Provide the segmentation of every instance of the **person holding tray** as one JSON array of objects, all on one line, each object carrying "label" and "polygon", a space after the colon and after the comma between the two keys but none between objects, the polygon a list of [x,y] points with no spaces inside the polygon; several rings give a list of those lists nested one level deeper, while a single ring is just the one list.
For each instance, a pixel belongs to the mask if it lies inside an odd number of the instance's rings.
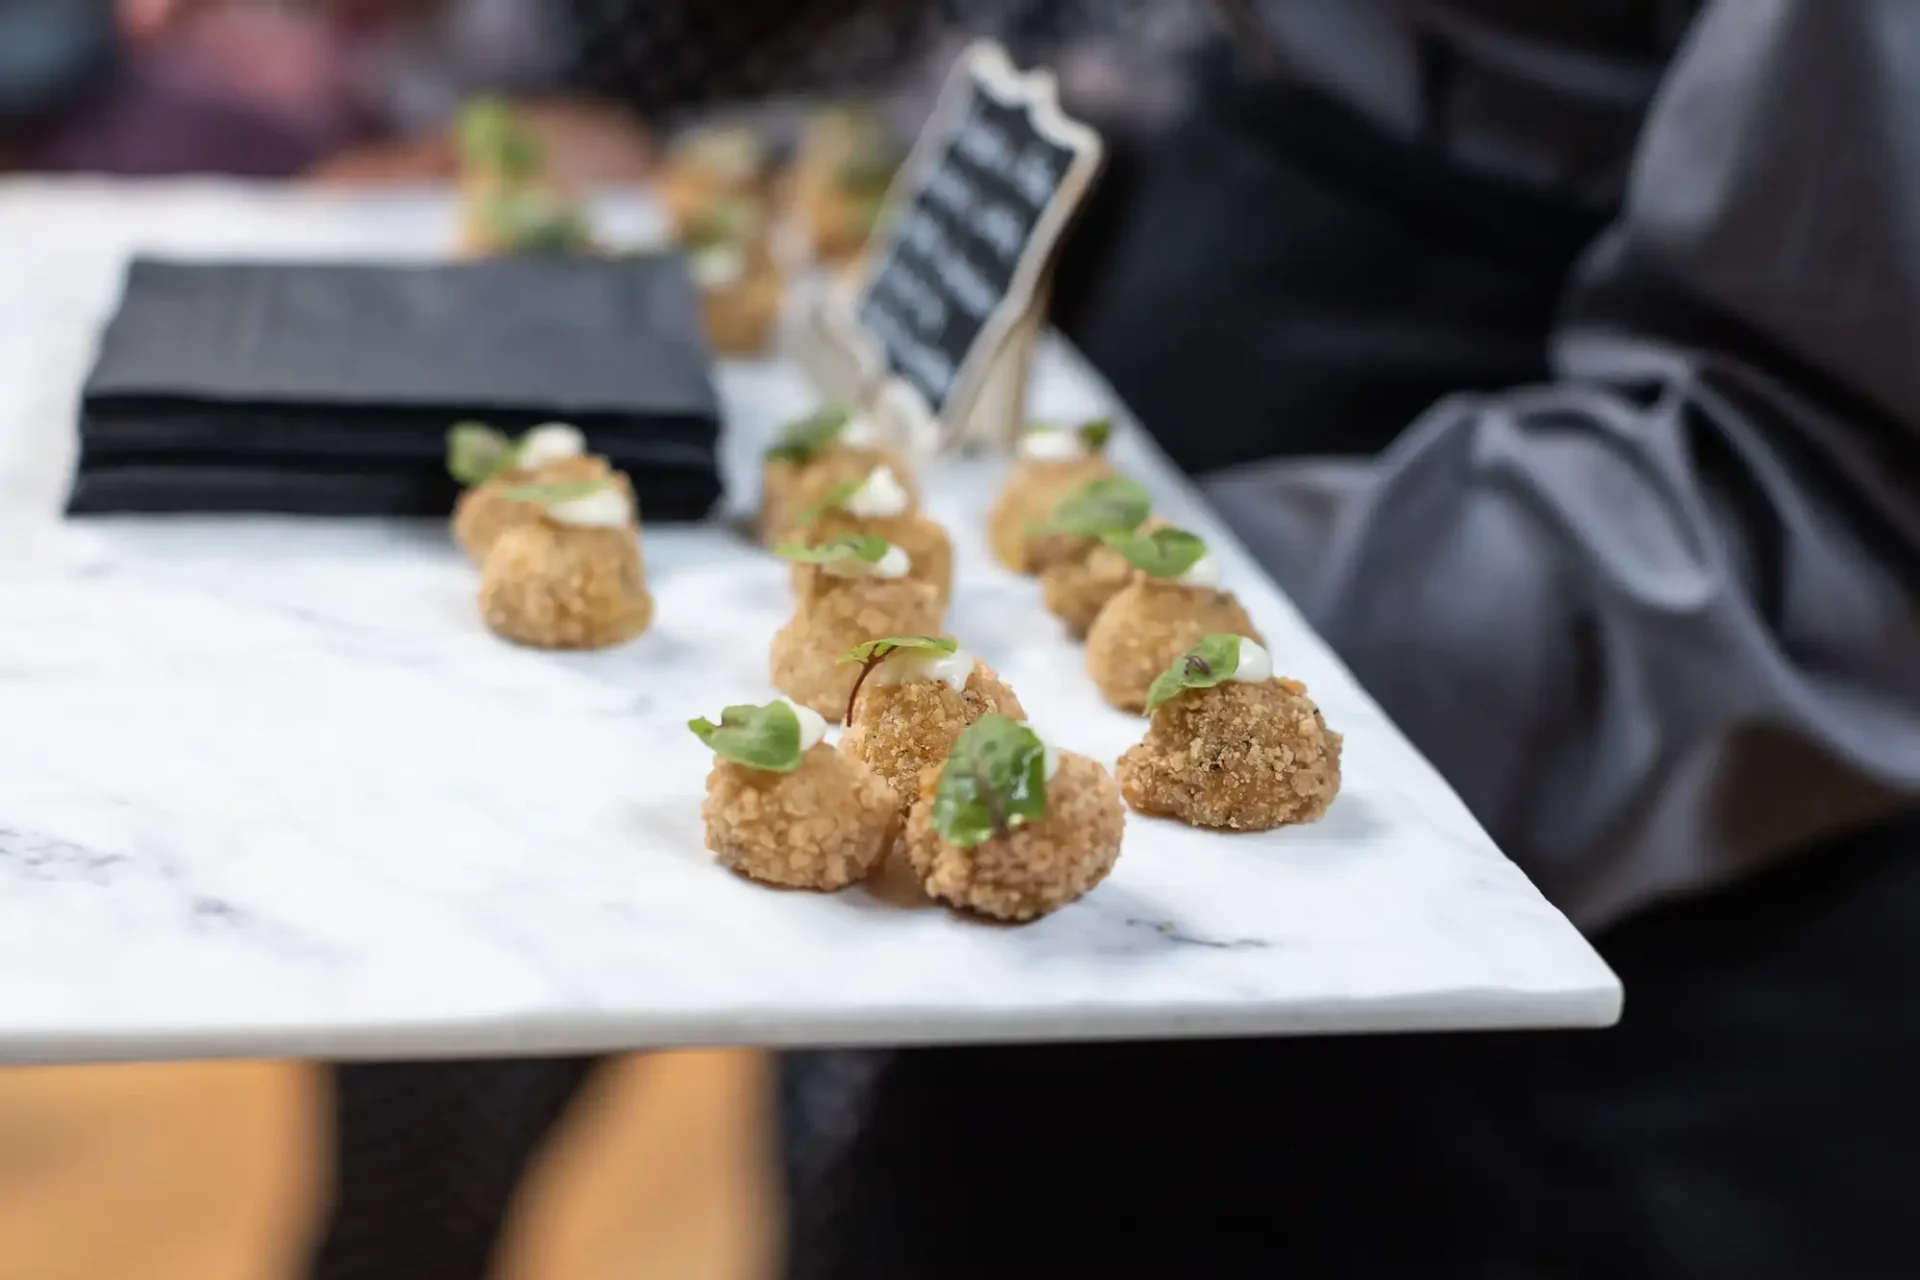
[{"label": "person holding tray", "polygon": [[1164,446],[1192,470],[1255,464],[1208,480],[1216,505],[1525,872],[1593,938],[1627,990],[1623,1025],[1607,1032],[901,1051],[793,1059],[787,1081],[792,1280],[1100,1275],[1783,1279],[1904,1276],[1920,1251],[1908,1190],[1920,1105],[1905,1064],[1920,1061],[1920,561],[1920,163],[1920,7],[1905,0],[1721,0],[1533,6],[1345,0],[1339,5],[1243,5],[1240,47],[1208,50],[1191,108],[1155,157],[1091,293],[1078,337]]}]

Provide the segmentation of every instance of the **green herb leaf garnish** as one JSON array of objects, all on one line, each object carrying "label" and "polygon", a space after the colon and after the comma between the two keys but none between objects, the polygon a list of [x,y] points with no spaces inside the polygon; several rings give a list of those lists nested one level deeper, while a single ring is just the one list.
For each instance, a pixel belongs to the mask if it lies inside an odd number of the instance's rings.
[{"label": "green herb leaf garnish", "polygon": [[593,246],[591,230],[578,208],[547,191],[527,187],[500,192],[488,199],[481,210],[482,219],[493,238],[506,251],[516,253],[568,253],[589,251]]},{"label": "green herb leaf garnish", "polygon": [[460,113],[457,130],[463,161],[476,167],[491,169],[509,183],[525,182],[538,176],[544,164],[544,155],[538,142],[525,128],[508,102],[495,96],[474,101]]},{"label": "green herb leaf garnish", "polygon": [[463,421],[454,425],[447,433],[447,468],[452,477],[463,486],[470,487],[480,484],[512,466],[516,450],[513,442],[502,432],[486,424],[473,421]]},{"label": "green herb leaf garnish", "polygon": [[1203,540],[1187,531],[1169,527],[1157,529],[1149,533],[1106,533],[1102,540],[1118,552],[1133,566],[1158,579],[1173,579],[1188,571],[1206,555],[1208,550]]},{"label": "green herb leaf garnish", "polygon": [[751,234],[759,222],[760,212],[756,204],[746,200],[722,200],[687,223],[682,229],[679,240],[684,247],[695,250],[735,246]]},{"label": "green herb leaf garnish", "polygon": [[904,650],[917,650],[948,654],[956,652],[957,642],[951,639],[933,636],[900,636],[871,640],[855,646],[839,658],[841,663],[859,663],[863,667],[850,691],[844,723],[851,724],[860,688],[874,669],[894,653]]},{"label": "green herb leaf garnish", "polygon": [[795,516],[795,528],[805,529],[815,524],[827,513],[843,509],[848,501],[866,482],[866,477],[858,477],[836,483],[817,501],[805,508]]},{"label": "green herb leaf garnish", "polygon": [[765,454],[767,460],[805,463],[837,439],[852,418],[852,409],[842,404],[822,408],[807,416],[787,424]]},{"label": "green herb leaf garnish", "polygon": [[848,650],[839,660],[842,664],[877,662],[900,650],[920,650],[941,653],[954,653],[957,649],[957,641],[948,638],[932,636],[897,636],[870,640]]},{"label": "green herb leaf garnish", "polygon": [[1084,446],[1089,452],[1097,454],[1103,451],[1112,434],[1112,422],[1110,418],[1102,418],[1089,421],[1078,427],[1076,433]]},{"label": "green herb leaf garnish", "polygon": [[533,503],[548,507],[587,497],[610,488],[613,482],[609,477],[595,480],[538,485],[512,486],[501,491],[504,497],[512,501]]},{"label": "green herb leaf garnish", "polygon": [[933,828],[949,843],[970,848],[1044,816],[1046,809],[1045,745],[1029,727],[997,714],[987,714],[963,732],[954,743],[936,789],[930,817]]},{"label": "green herb leaf garnish", "polygon": [[1149,687],[1146,710],[1149,716],[1160,706],[1186,690],[1213,687],[1233,676],[1239,668],[1242,637],[1229,633],[1214,633],[1204,637],[1173,662]]},{"label": "green herb leaf garnish", "polygon": [[1072,492],[1055,507],[1052,517],[1037,527],[1035,532],[1045,534],[1057,533],[1099,538],[1111,533],[1133,533],[1148,517],[1152,503],[1145,490],[1135,482],[1124,478],[1111,477],[1090,481]]},{"label": "green herb leaf garnish", "polygon": [[803,758],[800,720],[793,706],[782,699],[763,706],[737,705],[725,707],[718,726],[702,717],[689,721],[689,728],[718,755],[751,768],[777,772],[790,772],[798,768]]},{"label": "green herb leaf garnish", "polygon": [[853,560],[868,564],[876,564],[885,556],[891,545],[886,538],[870,534],[849,534],[829,539],[815,546],[792,543],[784,543],[774,548],[775,554],[791,562],[818,565],[824,565]]}]

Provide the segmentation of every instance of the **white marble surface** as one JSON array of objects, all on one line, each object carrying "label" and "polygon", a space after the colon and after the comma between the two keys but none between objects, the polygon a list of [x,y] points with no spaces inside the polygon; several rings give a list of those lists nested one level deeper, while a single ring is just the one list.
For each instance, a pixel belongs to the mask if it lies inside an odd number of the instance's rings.
[{"label": "white marble surface", "polygon": [[[189,254],[431,252],[446,232],[447,210],[430,200],[322,201],[194,187],[153,190],[0,187],[0,1060],[250,1055],[460,1055],[715,1043],[812,1044],[1605,1024],[1618,1015],[1618,984],[1569,924],[1542,899],[1157,455],[1130,435],[1117,454],[1175,518],[1218,540],[1228,577],[1268,635],[1281,670],[1304,679],[1346,741],[1344,792],[1322,824],[1257,836],[1216,836],[1134,816],[1116,874],[1084,902],[1027,928],[993,926],[860,890],[827,897],[768,891],[717,870],[703,851],[698,806],[708,757],[682,725],[688,716],[767,696],[765,646],[788,604],[783,570],[719,525],[648,531],[659,622],[638,644],[602,655],[554,656],[508,648],[478,623],[474,575],[435,526],[268,520],[54,521],[73,455],[72,403],[129,242]],[[1141,725],[1104,707],[1028,583],[991,567],[979,531],[997,468],[968,463],[932,480],[933,510],[957,532],[961,576],[951,624],[1014,683],[1035,721],[1064,745],[1111,762]],[[737,464],[769,425],[806,401],[791,370],[763,364],[723,372]],[[1050,413],[1098,408],[1104,392],[1058,348],[1042,364],[1037,401]]]}]

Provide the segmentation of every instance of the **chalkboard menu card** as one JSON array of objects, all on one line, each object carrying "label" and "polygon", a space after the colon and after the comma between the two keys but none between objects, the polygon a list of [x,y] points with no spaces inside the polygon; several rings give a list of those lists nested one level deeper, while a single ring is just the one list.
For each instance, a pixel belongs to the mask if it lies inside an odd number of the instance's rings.
[{"label": "chalkboard menu card", "polygon": [[969,48],[956,64],[934,111],[892,189],[862,270],[840,297],[842,325],[866,380],[899,412],[929,424],[938,445],[1008,434],[1018,423],[1028,348],[1040,322],[1053,253],[1063,230],[1098,168],[1103,147],[1095,131],[1062,115],[1049,71],[1016,72],[999,45],[983,41]]}]

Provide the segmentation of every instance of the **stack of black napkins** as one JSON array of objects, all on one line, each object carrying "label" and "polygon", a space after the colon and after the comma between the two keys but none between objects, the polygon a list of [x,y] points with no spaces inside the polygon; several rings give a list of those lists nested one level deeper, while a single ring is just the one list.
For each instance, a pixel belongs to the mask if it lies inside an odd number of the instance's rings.
[{"label": "stack of black napkins", "polygon": [[80,462],[70,512],[263,512],[344,516],[445,514],[457,495],[445,465],[445,431],[458,420],[483,420],[511,434],[555,419],[579,426],[593,450],[630,475],[647,521],[704,517],[719,496],[717,406],[696,292],[678,255],[619,260],[527,257],[448,265],[196,265],[136,260],[83,396]]}]

